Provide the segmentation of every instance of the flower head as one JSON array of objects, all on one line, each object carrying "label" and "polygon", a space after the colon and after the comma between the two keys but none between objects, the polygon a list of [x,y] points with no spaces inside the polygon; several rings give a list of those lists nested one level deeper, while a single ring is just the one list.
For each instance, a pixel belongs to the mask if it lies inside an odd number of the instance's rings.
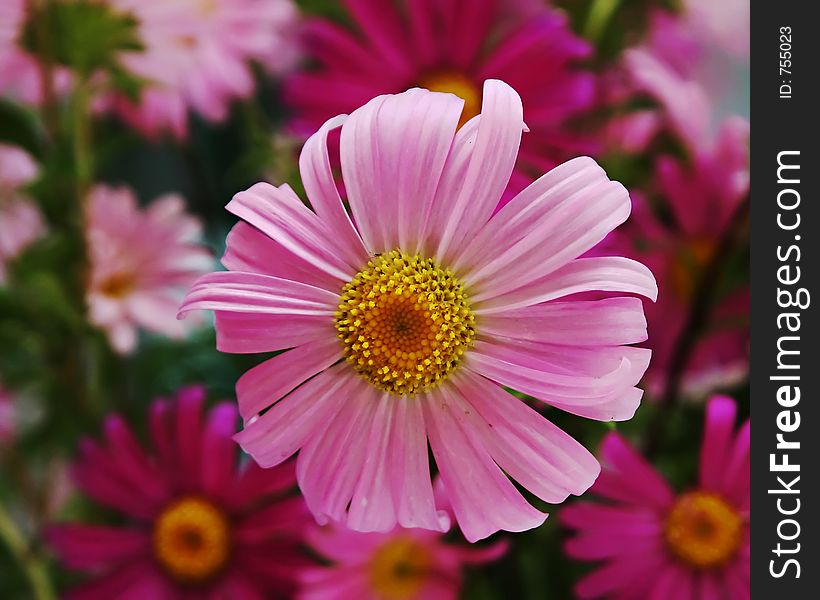
[{"label": "flower head", "polygon": [[181,337],[185,331],[175,317],[178,302],[185,290],[198,276],[212,265],[210,254],[198,244],[201,227],[197,219],[186,214],[181,196],[171,194],[158,198],[146,209],[140,208],[132,191],[126,187],[114,188],[98,185],[89,194],[87,209],[87,239],[90,267],[87,295],[91,322],[106,330],[112,345],[118,352],[126,353],[133,350],[137,343],[136,326],[171,337]]},{"label": "flower head", "polygon": [[360,533],[335,525],[328,525],[322,528],[314,527],[308,532],[308,542],[315,551],[333,564],[326,567],[307,568],[302,575],[303,585],[298,596],[299,600],[343,600],[349,598],[372,598],[380,600],[457,600],[461,589],[462,571],[465,566],[485,563],[500,557],[506,549],[506,544],[501,542],[485,547],[465,547],[445,541],[444,534],[422,529],[396,529],[383,533]]},{"label": "flower head", "polygon": [[601,452],[604,464],[602,473],[592,491],[610,503],[579,503],[561,510],[561,520],[578,534],[567,542],[567,554],[579,560],[605,560],[606,564],[580,581],[575,591],[581,599],[626,595],[643,598],[666,598],[676,596],[688,598],[748,598],[750,590],[750,549],[749,526],[750,494],[750,426],[748,420],[735,434],[736,404],[731,398],[716,395],[708,403],[701,453],[699,481],[694,488],[676,495],[665,480],[617,433],[610,433],[604,440]]},{"label": "flower head", "polygon": [[250,61],[259,61],[275,70],[285,68],[293,59],[295,41],[291,39],[297,16],[296,8],[290,0],[173,0],[161,2],[146,2],[142,0],[107,0],[113,7],[135,16],[144,50],[125,54],[122,59],[123,66],[134,75],[146,81],[137,102],[123,96],[108,99],[118,114],[133,126],[151,137],[168,130],[178,137],[186,136],[188,111],[192,110],[211,122],[225,119],[231,100],[250,97],[255,86]]},{"label": "flower head", "polygon": [[531,132],[523,142],[517,168],[509,186],[518,192],[536,177],[566,158],[594,150],[589,141],[568,129],[566,123],[592,106],[594,95],[594,76],[577,68],[577,63],[590,55],[592,47],[573,34],[564,15],[551,8],[512,0],[460,0],[399,2],[395,0],[350,0],[346,3],[355,31],[319,19],[306,24],[306,50],[318,64],[318,68],[292,75],[287,83],[286,98],[295,112],[293,127],[306,135],[315,131],[327,118],[352,111],[378,95],[397,93],[415,86],[455,94],[464,100],[461,122],[466,122],[481,111],[481,89],[485,79],[496,78],[509,82],[522,96],[525,108],[524,118]]},{"label": "flower head", "polygon": [[123,515],[127,523],[118,527],[87,524],[57,524],[47,531],[48,540],[66,567],[89,574],[90,580],[71,591],[70,598],[188,598],[193,597],[236,598],[276,597],[294,592],[296,574],[306,563],[298,549],[309,516],[300,498],[286,495],[296,482],[291,463],[265,472],[252,463],[237,467],[237,448],[231,439],[238,417],[232,405],[222,402],[207,412],[203,412],[204,389],[196,387],[182,389],[172,401],[158,400],[150,406],[149,428],[153,449],[146,451],[120,416],[107,418],[103,443],[85,440],[74,472],[78,487],[95,501]]},{"label": "flower head", "polygon": [[44,234],[45,230],[41,214],[35,203],[21,192],[22,188],[36,178],[39,169],[29,154],[19,148],[0,143],[0,285],[6,280],[6,264],[16,257],[30,245]]},{"label": "flower head", "polygon": [[[520,97],[505,83],[491,80],[485,83],[482,113],[456,131],[464,104],[457,96],[418,89],[374,99],[350,115],[333,118],[308,140],[299,159],[302,177],[313,211],[289,188],[260,183],[236,195],[227,209],[245,220],[230,232],[223,262],[230,270],[203,276],[192,288],[180,311],[215,310],[218,349],[229,352],[262,352],[293,348],[248,371],[236,385],[245,428],[236,439],[264,467],[276,465],[298,451],[297,476],[306,501],[320,522],[341,521],[354,530],[387,532],[399,526],[442,530],[434,505],[427,451],[428,440],[459,525],[470,542],[501,530],[520,531],[540,525],[546,516],[527,503],[506,474],[546,501],[557,502],[586,490],[597,476],[599,465],[587,450],[501,386],[510,386],[577,415],[602,420],[630,419],[643,393],[634,387],[647,367],[650,351],[626,345],[646,339],[642,302],[633,296],[574,301],[572,294],[597,290],[655,296],[653,275],[639,263],[623,258],[578,258],[629,216],[629,194],[589,158],[575,159],[549,172],[495,213],[513,169],[524,125]],[[339,127],[342,176],[351,208],[348,214],[339,196],[327,147],[328,133]]]}]

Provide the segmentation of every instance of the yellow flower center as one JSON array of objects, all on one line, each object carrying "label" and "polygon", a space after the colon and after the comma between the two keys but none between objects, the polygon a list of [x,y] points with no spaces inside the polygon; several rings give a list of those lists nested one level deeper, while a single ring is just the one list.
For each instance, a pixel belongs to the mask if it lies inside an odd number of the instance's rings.
[{"label": "yellow flower center", "polygon": [[354,368],[378,388],[397,395],[410,395],[427,390],[442,382],[458,364],[461,356],[470,346],[475,335],[475,319],[463,290],[461,282],[450,272],[429,259],[394,250],[373,258],[343,289],[335,322],[339,338],[343,341],[345,357]]},{"label": "yellow flower center", "polygon": [[167,573],[176,580],[186,583],[200,583],[208,580],[220,572],[227,562],[231,550],[230,525],[224,513],[210,502],[194,497],[188,497],[174,502],[163,511],[154,523],[153,538],[153,547],[155,558]]},{"label": "yellow flower center", "polygon": [[423,545],[408,537],[401,537],[391,540],[376,550],[370,565],[370,579],[373,589],[378,597],[387,600],[404,600],[414,597],[420,590],[428,576],[431,565],[431,558]]},{"label": "yellow flower center", "polygon": [[706,569],[723,565],[735,556],[742,542],[744,521],[738,511],[717,495],[702,490],[682,495],[676,502],[666,520],[665,531],[665,540],[670,551],[683,562],[695,568]]},{"label": "yellow flower center", "polygon": [[716,249],[714,240],[710,238],[698,238],[688,242],[672,255],[670,271],[672,288],[677,297],[682,300],[687,301],[691,299],[695,291],[695,286],[707,264],[712,258]]},{"label": "yellow flower center", "polygon": [[102,281],[99,287],[100,292],[106,296],[117,299],[121,299],[125,297],[132,291],[135,286],[134,276],[128,274],[121,273],[115,274]]},{"label": "yellow flower center", "polygon": [[481,112],[481,92],[479,88],[471,79],[460,73],[440,70],[422,78],[419,83],[419,87],[425,88],[431,91],[451,93],[464,100],[464,105],[459,124],[460,126]]}]

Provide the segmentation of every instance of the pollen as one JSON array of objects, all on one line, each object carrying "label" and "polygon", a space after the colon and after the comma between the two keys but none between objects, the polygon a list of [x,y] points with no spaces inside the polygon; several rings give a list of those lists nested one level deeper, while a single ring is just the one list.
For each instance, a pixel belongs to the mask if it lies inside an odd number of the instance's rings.
[{"label": "pollen", "polygon": [[207,500],[194,497],[186,497],[171,504],[162,511],[154,523],[153,538],[153,547],[155,558],[162,568],[173,578],[179,582],[193,584],[205,582],[221,572],[229,558],[231,546],[230,524],[223,511]]},{"label": "pollen", "polygon": [[416,597],[428,578],[433,565],[428,551],[421,543],[409,537],[398,537],[389,541],[376,549],[370,564],[370,578],[372,587],[378,597],[387,600],[403,600]]},{"label": "pollen", "polygon": [[476,333],[475,320],[461,283],[454,274],[430,259],[394,250],[373,258],[343,289],[334,322],[347,360],[355,370],[380,389],[396,395],[411,395],[436,387],[456,368],[465,351],[469,349]]},{"label": "pollen", "polygon": [[705,569],[721,566],[731,560],[737,553],[742,541],[743,533],[743,519],[737,510],[716,494],[702,491],[696,491],[682,495],[675,503],[666,520],[665,529],[665,539],[670,552],[692,568]]}]

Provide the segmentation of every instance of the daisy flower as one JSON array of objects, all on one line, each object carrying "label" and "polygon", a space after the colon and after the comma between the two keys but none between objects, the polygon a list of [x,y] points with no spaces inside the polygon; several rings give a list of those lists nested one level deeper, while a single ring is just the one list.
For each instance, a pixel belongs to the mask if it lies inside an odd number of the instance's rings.
[{"label": "daisy flower", "polygon": [[108,102],[123,119],[146,135],[153,137],[164,131],[170,131],[179,138],[187,136],[187,116],[190,108],[208,121],[220,121],[226,118],[231,101],[250,97],[255,87],[250,61],[261,61],[273,70],[286,68],[293,60],[295,40],[291,39],[298,15],[294,4],[289,0],[173,0],[161,2],[147,2],[143,0],[107,0],[113,7],[136,17],[144,50],[124,54],[120,61],[128,71],[147,82],[136,103],[122,95],[109,98]]},{"label": "daisy flower", "polygon": [[735,435],[736,405],[731,398],[716,395],[707,406],[698,485],[690,490],[676,495],[666,481],[617,433],[610,433],[604,440],[601,452],[604,464],[602,473],[592,490],[609,503],[584,502],[563,509],[560,516],[563,523],[577,533],[566,545],[566,552],[574,559],[607,562],[578,583],[575,591],[580,598],[597,598],[601,597],[705,600],[714,598],[735,599],[750,598],[750,540],[749,536],[750,500],[750,425],[748,419]]},{"label": "daisy flower", "polygon": [[[578,258],[627,218],[631,208],[628,193],[589,158],[574,159],[540,178],[493,215],[513,170],[524,125],[521,99],[510,86],[492,79],[485,84],[482,113],[456,131],[465,102],[454,95],[419,89],[377,97],[349,115],[332,118],[306,143],[300,158],[301,176],[313,210],[305,206],[290,187],[260,183],[236,195],[226,209],[245,221],[230,231],[223,263],[230,271],[207,274],[192,287],[180,311],[215,310],[218,349],[243,353],[289,349],[247,372],[236,385],[245,428],[235,439],[264,467],[276,465],[298,451],[297,477],[306,501],[319,522],[341,521],[354,530],[386,532],[398,526],[442,530],[433,500],[427,447],[428,441],[464,537],[473,542],[500,530],[521,531],[540,525],[547,515],[529,505],[507,475],[549,503],[586,491],[600,470],[589,451],[502,387],[509,386],[577,415],[605,421],[631,418],[643,393],[634,387],[648,366],[650,351],[626,345],[647,339],[641,300],[630,296],[578,301],[571,295],[595,290],[656,296],[655,282],[647,267],[623,257]],[[340,199],[327,147],[328,134],[339,127],[341,174],[351,209],[349,214]]]},{"label": "daisy flower", "polygon": [[[749,192],[748,147],[748,122],[738,118],[726,122],[712,148],[699,150],[689,164],[668,156],[659,157],[656,167],[657,192],[671,212],[672,225],[663,225],[637,197],[639,206],[630,224],[631,230],[622,234],[629,237],[614,245],[633,257],[646,263],[657,276],[661,292],[658,302],[646,309],[653,359],[646,381],[653,393],[661,392],[677,345],[684,331],[696,288],[706,266],[715,256],[727,228],[734,226],[734,214]],[[718,386],[733,385],[748,373],[748,329],[749,295],[748,286],[719,290],[718,301],[711,314],[704,334],[696,346],[684,373],[684,391],[698,395]]]},{"label": "daisy flower", "polygon": [[134,193],[126,187],[113,188],[99,185],[92,189],[88,198],[86,232],[90,269],[86,296],[91,322],[105,330],[114,349],[121,353],[131,352],[137,344],[137,326],[171,337],[181,337],[185,330],[175,318],[176,310],[184,291],[197,277],[213,266],[211,255],[198,244],[201,228],[199,220],[184,213],[184,199],[173,193],[156,199],[145,210],[139,207]]},{"label": "daisy flower", "polygon": [[37,165],[28,153],[17,147],[0,143],[0,285],[6,281],[6,265],[45,233],[45,227],[39,210],[34,202],[19,190],[36,179],[39,170]]},{"label": "daisy flower", "polygon": [[443,533],[419,529],[407,529],[397,528],[387,533],[360,533],[335,525],[329,525],[322,528],[311,528],[306,539],[313,550],[332,563],[329,567],[306,568],[301,577],[303,584],[297,597],[301,600],[346,600],[350,598],[371,598],[375,600],[458,600],[462,583],[462,572],[465,566],[482,564],[498,558],[506,551],[507,545],[501,542],[483,548],[467,547],[445,542]]},{"label": "daisy flower", "polygon": [[305,48],[317,68],[292,75],[286,83],[285,98],[294,111],[293,126],[297,133],[312,134],[327,118],[352,111],[379,94],[400,92],[415,86],[457,95],[465,101],[460,122],[466,122],[481,111],[481,88],[485,79],[494,78],[506,81],[522,95],[530,135],[523,141],[517,169],[511,181],[511,190],[519,191],[538,176],[567,158],[596,151],[590,142],[567,128],[567,122],[591,107],[594,99],[594,75],[577,68],[577,63],[592,55],[592,46],[572,33],[564,14],[543,5],[538,8],[518,0],[400,0],[347,0],[345,4],[354,27],[349,29],[324,20],[314,20],[306,25]]},{"label": "daisy flower", "polygon": [[298,549],[309,515],[300,498],[287,495],[296,483],[291,464],[264,472],[252,463],[237,467],[237,448],[231,437],[235,430],[237,415],[234,406],[222,402],[207,412],[203,411],[204,388],[192,387],[181,390],[172,401],[157,400],[152,404],[148,419],[152,450],[144,450],[125,421],[116,415],[107,417],[103,442],[84,440],[74,472],[78,488],[98,503],[124,516],[124,524],[113,526],[72,523],[55,524],[46,532],[48,541],[65,567],[88,574],[88,580],[68,592],[69,599],[145,599],[228,598],[240,600],[286,596],[294,591],[296,573],[306,564]]}]

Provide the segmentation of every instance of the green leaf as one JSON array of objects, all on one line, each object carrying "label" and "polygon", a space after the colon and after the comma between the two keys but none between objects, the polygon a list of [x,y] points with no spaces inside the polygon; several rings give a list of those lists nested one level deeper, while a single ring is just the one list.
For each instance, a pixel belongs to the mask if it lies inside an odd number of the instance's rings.
[{"label": "green leaf", "polygon": [[38,56],[49,57],[55,62],[69,67],[86,77],[100,69],[109,70],[117,68],[120,53],[126,51],[141,51],[143,47],[138,35],[138,23],[132,15],[114,11],[110,6],[88,0],[81,0],[74,2],[48,2],[28,19],[22,38],[23,45]]},{"label": "green leaf", "polygon": [[40,122],[37,118],[35,113],[19,105],[4,99],[0,98],[0,141],[19,146],[38,158],[42,156],[44,141],[44,133]]}]

